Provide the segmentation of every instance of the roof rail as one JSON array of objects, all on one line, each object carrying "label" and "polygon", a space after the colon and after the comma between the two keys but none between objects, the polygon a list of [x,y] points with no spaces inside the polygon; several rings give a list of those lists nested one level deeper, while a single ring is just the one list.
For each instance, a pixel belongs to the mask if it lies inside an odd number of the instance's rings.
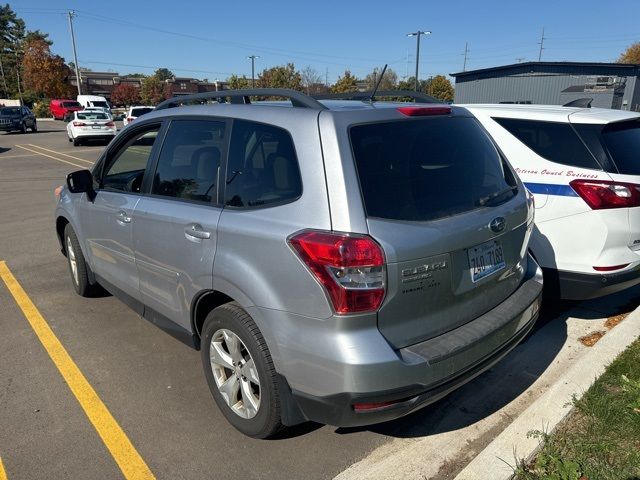
[{"label": "roof rail", "polygon": [[561,106],[566,107],[590,108],[591,108],[591,104],[593,100],[593,98],[585,97],[587,98],[580,98],[569,102]]},{"label": "roof rail", "polygon": [[315,99],[305,94],[291,89],[273,88],[258,88],[256,89],[226,90],[173,97],[160,103],[155,110],[165,109],[187,104],[198,104],[207,103],[207,100],[218,99],[218,103],[226,103],[228,98],[230,104],[251,104],[250,96],[268,97],[272,96],[288,98],[294,107],[301,107],[319,110],[328,109]]},{"label": "roof rail", "polygon": [[[436,98],[420,92],[405,90],[383,90],[375,93],[375,97],[405,97],[412,98],[417,103],[446,103]],[[352,92],[328,94],[323,94],[313,95],[313,98],[320,100],[321,99],[330,100],[328,99],[357,100],[367,101],[370,100],[373,92]]]}]

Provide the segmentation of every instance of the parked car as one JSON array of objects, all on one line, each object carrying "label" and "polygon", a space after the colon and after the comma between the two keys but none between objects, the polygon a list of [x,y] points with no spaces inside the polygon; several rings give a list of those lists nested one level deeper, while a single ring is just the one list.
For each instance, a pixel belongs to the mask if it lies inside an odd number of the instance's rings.
[{"label": "parked car", "polygon": [[109,103],[106,98],[102,96],[92,95],[78,95],[77,100],[83,108],[100,107],[104,109],[110,114],[111,112],[111,107]]},{"label": "parked car", "polygon": [[0,131],[10,132],[13,131],[19,131],[26,134],[29,128],[33,132],[37,132],[37,123],[36,118],[28,107],[20,106],[8,106],[6,107],[0,107]]},{"label": "parked car", "polygon": [[545,272],[545,288],[551,294],[574,300],[592,298],[618,291],[640,283],[640,173],[640,113],[596,108],[578,108],[532,105],[466,105],[490,133],[535,197],[536,225],[530,246],[532,253]]},{"label": "parked car", "polygon": [[79,111],[83,109],[83,108],[77,101],[64,99],[52,99],[49,106],[51,114],[54,120],[63,120],[68,121],[72,115],[74,111]]},{"label": "parked car", "polygon": [[137,118],[150,112],[154,110],[155,107],[151,106],[131,106],[125,116],[123,120],[123,125],[126,126]]},{"label": "parked car", "polygon": [[84,110],[74,112],[74,117],[67,125],[67,132],[69,140],[75,147],[86,141],[93,140],[100,140],[109,142],[116,135],[117,131],[114,121],[107,114],[102,111],[93,111]]},{"label": "parked car", "polygon": [[[542,272],[527,251],[534,213],[532,198],[487,134],[465,109],[447,105],[318,100],[288,89],[207,92],[206,99],[232,99],[235,103],[178,106],[183,102],[202,101],[203,94],[170,99],[122,131],[91,169],[70,173],[56,208],[56,229],[76,293],[87,296],[99,285],[121,298],[153,323],[200,350],[205,374],[214,399],[228,421],[247,436],[266,438],[281,428],[309,420],[339,426],[365,425],[401,417],[442,397],[499,361],[531,330],[537,316],[542,288]],[[290,102],[237,104],[257,94],[290,98]]]}]

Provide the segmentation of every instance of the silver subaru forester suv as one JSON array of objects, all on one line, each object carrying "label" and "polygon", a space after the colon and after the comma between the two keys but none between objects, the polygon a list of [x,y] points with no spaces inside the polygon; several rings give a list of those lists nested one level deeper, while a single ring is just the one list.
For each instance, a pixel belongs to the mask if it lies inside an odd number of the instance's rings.
[{"label": "silver subaru forester suv", "polygon": [[[218,407],[238,430],[253,437],[268,438],[284,426],[311,421],[340,426],[356,426],[391,420],[431,403],[483,372],[508,353],[531,330],[538,313],[542,283],[541,271],[527,250],[533,222],[533,201],[493,141],[466,109],[424,102],[418,94],[412,103],[347,100],[318,100],[290,90],[267,89],[217,92],[170,99],[123,130],[106,149],[92,169],[70,173],[56,208],[56,229],[77,293],[89,297],[102,287],[172,335],[201,350],[205,376]],[[259,95],[286,99],[250,103]]]}]

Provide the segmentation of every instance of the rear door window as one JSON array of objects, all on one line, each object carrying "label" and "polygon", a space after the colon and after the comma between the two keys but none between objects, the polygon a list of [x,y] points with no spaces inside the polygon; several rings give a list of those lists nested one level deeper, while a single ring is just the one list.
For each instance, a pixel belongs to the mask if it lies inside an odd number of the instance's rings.
[{"label": "rear door window", "polygon": [[358,125],[350,127],[350,137],[367,216],[398,220],[421,221],[432,220],[461,213],[482,207],[489,198],[498,202],[506,201],[514,195],[516,182],[491,140],[474,119],[469,117],[443,117],[437,118]]},{"label": "rear door window", "polygon": [[525,120],[509,118],[494,118],[493,119],[538,155],[552,162],[575,167],[601,170],[602,168],[582,142],[569,123]]},{"label": "rear door window", "polygon": [[290,134],[281,128],[249,121],[235,120],[233,127],[227,172],[225,199],[225,205],[234,207],[253,208],[267,206],[292,201],[302,195],[302,185],[297,157]]},{"label": "rear door window", "polygon": [[218,179],[222,156],[225,146],[226,122],[210,120],[173,120],[165,137],[153,181],[152,194],[164,197],[208,203],[217,203],[217,195]]}]

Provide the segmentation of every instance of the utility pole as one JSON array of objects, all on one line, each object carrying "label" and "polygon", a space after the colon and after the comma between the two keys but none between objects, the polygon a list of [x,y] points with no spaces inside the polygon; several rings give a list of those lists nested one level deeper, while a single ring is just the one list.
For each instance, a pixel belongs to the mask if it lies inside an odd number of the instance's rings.
[{"label": "utility pole", "polygon": [[419,66],[420,44],[420,37],[423,35],[430,35],[432,31],[422,31],[418,30],[417,32],[410,33],[406,35],[410,37],[415,36],[417,37],[416,60],[415,77],[414,89],[417,93],[418,89],[418,80]]},{"label": "utility pole", "polygon": [[329,86],[328,81],[328,66],[325,71],[325,86],[327,87]]},{"label": "utility pole", "polygon": [[258,57],[259,59],[261,57],[256,55],[253,55],[246,57],[251,60],[252,72],[252,88],[255,88],[255,61]]},{"label": "utility pole", "polygon": [[541,41],[540,39],[539,45],[540,45],[538,61],[540,62],[541,61],[542,53],[544,49],[543,45],[544,43],[545,38],[544,33],[544,26],[542,29]]},{"label": "utility pole", "polygon": [[463,72],[466,71],[467,58],[468,52],[468,42],[465,43],[464,57],[463,68]]},{"label": "utility pole", "polygon": [[77,57],[75,38],[73,27],[73,18],[75,15],[75,11],[68,11],[68,17],[69,25],[71,36],[72,44],[74,59],[74,64],[76,76],[76,81],[77,85],[78,95],[82,95],[81,86],[81,79],[79,71],[79,67]]}]

